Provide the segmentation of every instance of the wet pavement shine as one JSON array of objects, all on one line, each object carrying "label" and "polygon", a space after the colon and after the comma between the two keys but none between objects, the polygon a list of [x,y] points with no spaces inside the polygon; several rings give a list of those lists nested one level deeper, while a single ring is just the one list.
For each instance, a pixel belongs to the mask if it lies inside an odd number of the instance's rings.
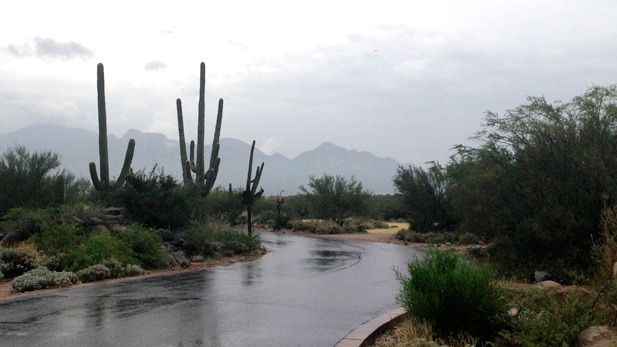
[{"label": "wet pavement shine", "polygon": [[76,288],[8,300],[0,301],[0,346],[332,346],[356,327],[382,313],[396,308],[395,297],[401,287],[394,277],[394,266],[404,271],[409,261],[422,254],[421,250],[396,245],[365,242],[331,240],[261,232],[262,245],[273,251],[258,261],[201,271]]}]

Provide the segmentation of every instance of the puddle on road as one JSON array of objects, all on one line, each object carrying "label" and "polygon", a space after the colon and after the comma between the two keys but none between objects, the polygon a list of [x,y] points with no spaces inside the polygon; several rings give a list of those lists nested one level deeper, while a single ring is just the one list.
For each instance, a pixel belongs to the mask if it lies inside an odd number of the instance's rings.
[{"label": "puddle on road", "polygon": [[315,251],[310,251],[310,257],[299,259],[312,270],[319,272],[327,272],[336,271],[353,265],[359,262],[361,258],[361,252],[326,250],[317,250]]}]

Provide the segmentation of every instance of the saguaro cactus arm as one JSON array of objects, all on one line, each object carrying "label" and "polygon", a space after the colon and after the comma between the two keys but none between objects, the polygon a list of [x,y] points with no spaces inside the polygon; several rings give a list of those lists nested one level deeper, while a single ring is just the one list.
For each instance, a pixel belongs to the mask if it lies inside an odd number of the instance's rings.
[{"label": "saguaro cactus arm", "polygon": [[104,67],[102,63],[97,64],[97,87],[99,134],[99,144],[100,170],[100,181],[97,173],[96,164],[90,161],[89,168],[92,181],[96,189],[100,191],[116,188],[122,185],[130,171],[130,167],[134,153],[135,143],[135,139],[130,139],[127,149],[123,166],[120,175],[114,184],[110,186],[109,173],[107,135],[106,112],[105,92],[104,73]]},{"label": "saguaro cactus arm", "polygon": [[190,171],[190,166],[187,167],[185,164],[188,160],[187,156],[185,135],[184,132],[184,128],[182,110],[181,99],[178,98],[176,101],[178,122],[179,139],[180,147],[180,156],[181,164],[183,172],[183,181],[186,185],[188,182],[192,182],[192,177]]}]

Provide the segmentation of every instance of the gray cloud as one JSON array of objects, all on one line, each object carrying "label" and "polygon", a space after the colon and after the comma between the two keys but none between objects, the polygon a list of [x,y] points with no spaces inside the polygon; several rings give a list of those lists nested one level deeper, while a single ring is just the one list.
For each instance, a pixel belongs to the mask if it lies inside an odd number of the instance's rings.
[{"label": "gray cloud", "polygon": [[12,55],[19,57],[26,57],[34,55],[42,58],[61,59],[69,59],[77,57],[88,58],[92,56],[93,52],[89,49],[81,44],[73,41],[67,42],[57,42],[53,39],[36,37],[33,39],[34,43],[34,49],[28,44],[23,44],[22,46],[10,45],[7,48]]},{"label": "gray cloud", "polygon": [[81,44],[73,41],[67,42],[57,42],[53,39],[36,37],[34,39],[36,55],[40,57],[67,59],[76,58],[74,57],[88,58],[92,56],[93,52],[89,49]]},{"label": "gray cloud", "polygon": [[164,70],[166,67],[166,65],[162,62],[158,60],[154,60],[154,61],[149,62],[144,66],[145,70],[157,71],[158,70]]}]

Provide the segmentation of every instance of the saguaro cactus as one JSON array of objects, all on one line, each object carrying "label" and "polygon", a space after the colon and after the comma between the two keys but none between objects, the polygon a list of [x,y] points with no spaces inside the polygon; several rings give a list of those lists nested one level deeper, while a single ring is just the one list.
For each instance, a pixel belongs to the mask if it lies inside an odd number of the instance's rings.
[{"label": "saguaro cactus", "polygon": [[218,156],[220,148],[220,135],[223,111],[223,99],[219,99],[217,117],[208,171],[205,171],[205,162],[204,157],[205,147],[204,143],[205,123],[205,64],[202,62],[200,66],[200,86],[198,110],[197,158],[195,163],[195,142],[191,140],[190,147],[190,160],[187,159],[182,110],[181,99],[176,100],[178,119],[178,124],[180,147],[180,154],[183,173],[183,180],[185,185],[193,183],[192,172],[195,173],[195,181],[196,185],[202,188],[201,193],[206,196],[212,188],[216,180],[220,163],[220,159]]},{"label": "saguaro cactus", "polygon": [[253,141],[251,149],[249,162],[247,179],[245,191],[243,192],[242,199],[243,204],[246,206],[247,214],[247,230],[249,235],[252,235],[252,206],[254,202],[260,198],[263,194],[263,188],[257,193],[257,189],[263,170],[264,164],[262,161],[261,167],[258,166],[256,170],[255,178],[251,180],[252,172],[253,155],[254,153],[255,141]]},{"label": "saguaro cactus", "polygon": [[100,181],[97,172],[95,162],[90,162],[89,166],[91,178],[96,190],[103,191],[116,188],[122,185],[130,171],[130,167],[134,153],[135,143],[135,139],[130,139],[127,149],[123,166],[120,174],[117,180],[112,184],[110,183],[109,176],[108,151],[107,140],[106,106],[105,99],[104,74],[104,68],[102,63],[97,64],[97,84],[98,106],[99,138],[100,175]]}]

